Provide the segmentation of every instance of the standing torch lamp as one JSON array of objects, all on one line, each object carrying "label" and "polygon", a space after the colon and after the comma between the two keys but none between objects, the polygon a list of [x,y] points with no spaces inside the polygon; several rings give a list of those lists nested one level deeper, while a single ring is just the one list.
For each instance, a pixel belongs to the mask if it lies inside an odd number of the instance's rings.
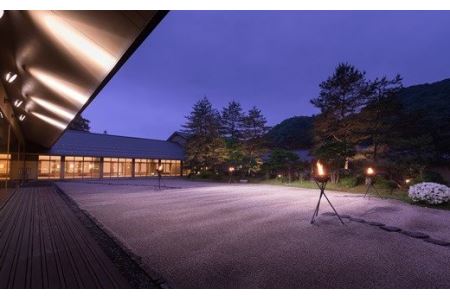
[{"label": "standing torch lamp", "polygon": [[229,167],[228,172],[229,170],[229,182],[231,185],[232,181],[232,177],[233,173],[235,170],[235,168],[233,167]]},{"label": "standing torch lamp", "polygon": [[162,164],[159,164],[157,168],[158,180],[158,188],[161,189],[161,184],[162,174],[163,168]]},{"label": "standing torch lamp", "polygon": [[381,196],[377,189],[376,189],[374,185],[375,183],[376,172],[375,171],[372,167],[368,167],[366,171],[366,180],[367,188],[365,193],[364,198],[368,195],[370,195],[369,192],[371,189],[375,191],[377,195],[381,198]]},{"label": "standing torch lamp", "polygon": [[319,160],[316,164],[316,171],[313,176],[314,180],[319,188],[320,190],[320,195],[314,212],[311,220],[311,224],[315,223],[315,218],[318,216],[320,204],[322,197],[326,197],[325,198],[342,224],[345,225],[345,224],[340,216],[325,193],[326,186],[330,178],[328,174],[327,175],[322,164],[321,164]]}]

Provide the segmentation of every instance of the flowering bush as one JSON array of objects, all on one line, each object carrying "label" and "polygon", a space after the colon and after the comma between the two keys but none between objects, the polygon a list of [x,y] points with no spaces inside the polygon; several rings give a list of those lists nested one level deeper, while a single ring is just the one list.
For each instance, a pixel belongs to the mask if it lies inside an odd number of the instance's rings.
[{"label": "flowering bush", "polygon": [[429,182],[423,182],[410,187],[408,193],[409,197],[411,198],[413,202],[426,202],[433,205],[440,204],[450,201],[450,188],[445,185]]}]

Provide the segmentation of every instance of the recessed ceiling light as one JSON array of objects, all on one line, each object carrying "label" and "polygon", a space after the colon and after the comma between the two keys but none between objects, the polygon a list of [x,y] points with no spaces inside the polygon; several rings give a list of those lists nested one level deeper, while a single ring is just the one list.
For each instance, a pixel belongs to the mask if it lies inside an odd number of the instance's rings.
[{"label": "recessed ceiling light", "polygon": [[17,100],[19,99],[15,100],[14,105],[16,107],[20,107],[22,105],[23,101],[24,100]]},{"label": "recessed ceiling light", "polygon": [[10,72],[8,72],[5,77],[5,78],[8,83],[12,83],[17,77],[17,74]]},{"label": "recessed ceiling light", "polygon": [[67,52],[73,56],[77,61],[89,70],[96,69],[95,74],[101,75],[102,77],[114,67],[118,59],[112,54],[100,45],[96,40],[89,37],[82,32],[78,30],[77,26],[61,17],[58,14],[51,11],[34,11],[30,13],[31,18],[35,21],[38,26],[42,27],[43,31],[48,34],[53,39],[55,43],[65,48]]},{"label": "recessed ceiling light", "polygon": [[21,121],[24,121],[26,117],[24,114],[22,114],[19,116],[19,120]]},{"label": "recessed ceiling light", "polygon": [[63,80],[58,75],[52,74],[40,69],[29,67],[28,70],[30,74],[34,77],[41,83],[67,99],[76,103],[80,107],[86,103],[89,97],[88,95],[83,92],[80,88],[69,81]]},{"label": "recessed ceiling light", "polygon": [[36,112],[32,112],[33,115],[42,120],[54,126],[63,130],[67,127],[68,123],[66,124],[63,123],[59,121],[44,115]]},{"label": "recessed ceiling light", "polygon": [[69,121],[70,121],[75,117],[75,113],[73,113],[60,106],[54,104],[49,101],[33,96],[30,96],[30,99],[37,104],[46,109],[63,117]]}]

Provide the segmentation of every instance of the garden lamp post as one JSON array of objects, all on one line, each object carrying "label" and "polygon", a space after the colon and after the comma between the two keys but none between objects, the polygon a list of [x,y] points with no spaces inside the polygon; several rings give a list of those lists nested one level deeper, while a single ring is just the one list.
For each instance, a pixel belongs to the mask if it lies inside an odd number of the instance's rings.
[{"label": "garden lamp post", "polygon": [[320,190],[320,195],[314,212],[311,220],[311,224],[313,224],[315,220],[316,217],[318,216],[320,204],[322,197],[326,197],[325,198],[328,202],[335,213],[335,214],[343,225],[345,225],[345,224],[330,201],[325,193],[326,185],[330,178],[328,174],[326,172],[323,165],[318,161],[317,160],[316,167],[313,178]]},{"label": "garden lamp post", "polygon": [[378,191],[374,186],[376,173],[374,169],[372,167],[368,167],[366,170],[366,181],[367,187],[366,192],[364,196],[364,199],[368,194],[370,189],[376,190],[375,191],[380,198],[381,198],[381,196]]},{"label": "garden lamp post", "polygon": [[232,181],[232,177],[233,173],[235,170],[235,168],[231,166],[231,168],[230,166],[228,170],[229,172],[229,182],[231,185]]},{"label": "garden lamp post", "polygon": [[163,168],[162,164],[158,164],[157,168],[158,180],[158,187],[160,191],[161,188],[161,184],[162,172]]}]

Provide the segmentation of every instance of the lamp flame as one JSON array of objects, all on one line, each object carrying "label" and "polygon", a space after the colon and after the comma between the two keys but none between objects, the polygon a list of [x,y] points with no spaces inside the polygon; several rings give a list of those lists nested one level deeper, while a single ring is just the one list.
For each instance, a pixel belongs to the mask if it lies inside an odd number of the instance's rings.
[{"label": "lamp flame", "polygon": [[323,165],[319,162],[321,161],[317,161],[316,165],[317,169],[317,174],[320,176],[324,176],[325,174],[325,173]]}]

